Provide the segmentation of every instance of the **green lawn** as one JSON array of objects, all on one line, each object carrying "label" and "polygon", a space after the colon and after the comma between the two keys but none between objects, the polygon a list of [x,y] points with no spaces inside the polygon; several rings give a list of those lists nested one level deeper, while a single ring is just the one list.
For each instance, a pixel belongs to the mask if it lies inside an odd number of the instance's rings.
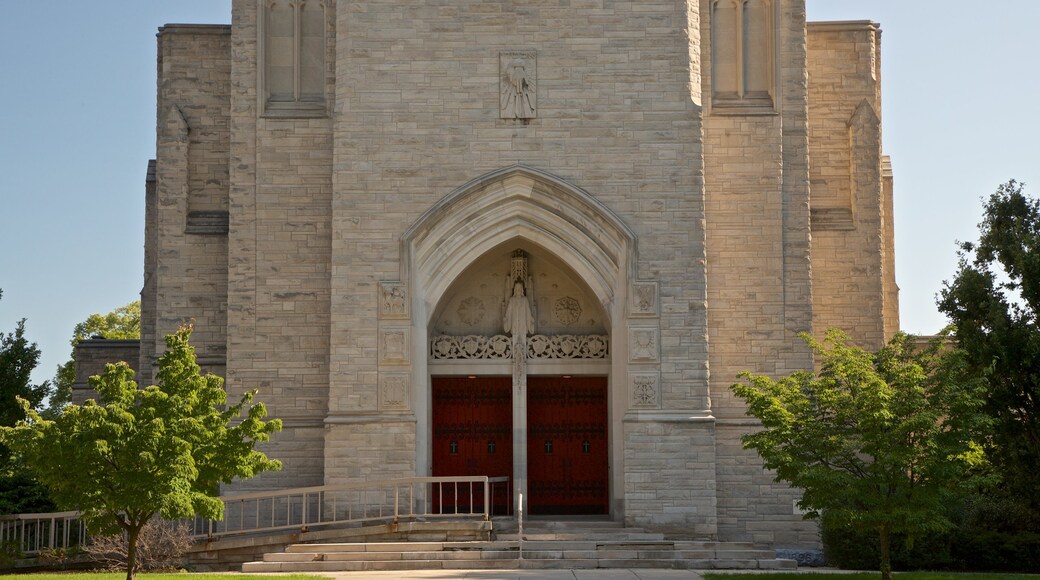
[{"label": "green lawn", "polygon": [[[730,574],[704,573],[705,580],[762,580],[770,578],[780,578],[784,580],[855,580],[880,579],[880,573],[859,573],[851,574],[821,573],[787,573],[780,572],[767,574]],[[901,580],[1037,580],[1040,576],[1024,574],[985,573],[910,572],[895,572],[895,576]]]},{"label": "green lawn", "polygon": [[[15,575],[0,575],[0,580],[125,580],[126,572],[65,572],[59,573],[21,574]],[[140,573],[136,576],[142,580],[271,580],[273,576],[265,575],[202,573]],[[326,576],[306,574],[287,574],[277,576],[277,580],[332,580]]]}]

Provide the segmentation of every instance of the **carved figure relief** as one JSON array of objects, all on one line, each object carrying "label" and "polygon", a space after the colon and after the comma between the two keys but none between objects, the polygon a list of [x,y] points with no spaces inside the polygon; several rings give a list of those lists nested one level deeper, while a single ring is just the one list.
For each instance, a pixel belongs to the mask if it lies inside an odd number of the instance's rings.
[{"label": "carved figure relief", "polygon": [[634,361],[656,361],[658,358],[658,330],[655,328],[635,328],[630,330],[630,341],[631,359]]},{"label": "carved figure relief", "polygon": [[382,384],[380,388],[380,405],[382,409],[399,410],[406,410],[409,408],[407,397],[409,378],[407,374],[384,374],[382,377]]},{"label": "carved figure relief", "polygon": [[486,313],[486,309],[483,301],[476,297],[471,296],[463,300],[457,309],[457,313],[461,322],[468,326],[473,326],[480,323],[484,318]]},{"label": "carved figure relief", "polygon": [[384,282],[380,284],[380,313],[382,318],[387,319],[404,319],[408,318],[407,298],[404,286],[398,282]]},{"label": "carved figure relief", "polygon": [[553,312],[557,321],[564,325],[569,326],[573,324],[579,320],[582,310],[577,300],[571,297],[567,296],[556,300],[554,305]]},{"label": "carved figure relief", "polygon": [[536,94],[535,77],[536,70],[535,51],[512,51],[500,53],[500,116],[504,119],[529,119],[536,117]]},{"label": "carved figure relief", "polygon": [[657,282],[637,282],[632,285],[632,291],[630,295],[630,311],[631,315],[645,317],[657,315]]},{"label": "carved figure relief", "polygon": [[657,376],[653,374],[636,374],[632,376],[632,406],[636,408],[656,408],[658,405],[658,399]]}]

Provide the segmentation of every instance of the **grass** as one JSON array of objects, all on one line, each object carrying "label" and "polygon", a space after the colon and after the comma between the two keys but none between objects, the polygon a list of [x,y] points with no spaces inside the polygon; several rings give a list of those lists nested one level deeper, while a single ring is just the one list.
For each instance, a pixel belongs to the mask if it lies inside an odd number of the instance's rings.
[{"label": "grass", "polygon": [[[728,574],[704,573],[705,580],[764,580],[770,578],[780,578],[784,580],[855,580],[880,579],[880,573],[856,573],[852,574],[844,573],[787,573],[780,572],[765,574]],[[1036,580],[1040,577],[1035,575],[1002,573],[963,573],[941,572],[895,572],[896,578],[900,580]]]},{"label": "grass", "polygon": [[[0,575],[0,580],[125,580],[126,572],[64,572],[62,573],[42,573],[7,575]],[[138,573],[137,577],[143,580],[271,580],[271,575],[228,574],[212,573]],[[277,576],[277,580],[331,580],[328,576],[305,574],[286,574]]]}]

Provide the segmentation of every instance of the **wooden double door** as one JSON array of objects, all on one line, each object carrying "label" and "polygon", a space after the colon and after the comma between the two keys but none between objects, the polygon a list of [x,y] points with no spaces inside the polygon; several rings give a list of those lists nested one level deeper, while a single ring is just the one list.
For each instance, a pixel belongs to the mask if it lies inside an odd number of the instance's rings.
[{"label": "wooden double door", "polygon": [[[528,503],[531,514],[604,514],[609,512],[608,488],[607,387],[605,377],[529,376],[527,391],[527,435]],[[512,377],[435,377],[432,382],[433,445],[433,476],[453,476],[462,475],[513,476]],[[456,493],[452,490],[439,490],[434,505],[450,506],[461,513],[468,510],[473,492]],[[502,496],[496,491],[492,499],[495,513],[502,513],[511,502],[502,489]]]}]

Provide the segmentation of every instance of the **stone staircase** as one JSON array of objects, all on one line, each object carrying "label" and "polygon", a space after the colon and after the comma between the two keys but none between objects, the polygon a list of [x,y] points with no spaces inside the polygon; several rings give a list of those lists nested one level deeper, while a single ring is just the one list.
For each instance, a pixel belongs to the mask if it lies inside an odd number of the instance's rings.
[{"label": "stone staircase", "polygon": [[756,549],[749,543],[676,540],[637,528],[625,528],[620,523],[601,520],[568,522],[540,521],[525,525],[523,538],[517,533],[515,521],[499,523],[496,519],[496,538],[489,541],[436,541],[291,544],[282,552],[265,554],[263,561],[249,562],[243,565],[242,572],[312,572],[443,569],[544,569],[635,568],[700,569],[796,569],[796,561],[777,559],[771,550]]}]

